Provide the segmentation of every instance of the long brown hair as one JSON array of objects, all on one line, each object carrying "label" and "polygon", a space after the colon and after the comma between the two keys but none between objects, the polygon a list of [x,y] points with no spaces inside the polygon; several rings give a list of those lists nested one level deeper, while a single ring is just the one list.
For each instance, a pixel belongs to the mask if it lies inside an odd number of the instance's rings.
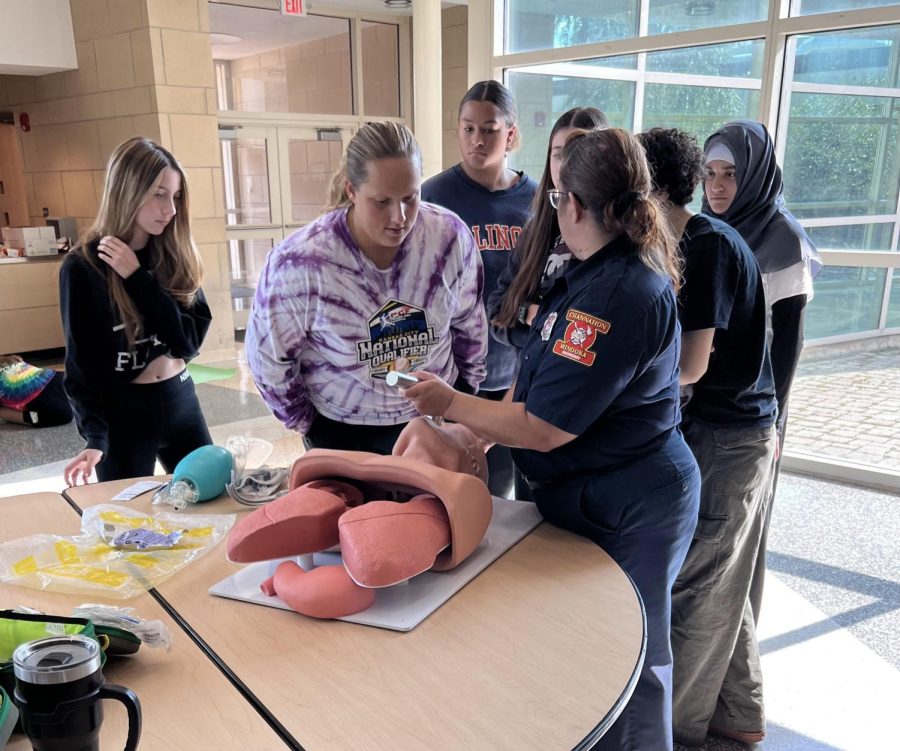
[{"label": "long brown hair", "polygon": [[159,236],[150,236],[147,247],[141,252],[150,254],[149,269],[163,287],[183,306],[192,306],[202,280],[202,261],[190,233],[188,187],[184,171],[173,155],[159,144],[147,138],[133,137],[120,144],[112,154],[108,163],[104,190],[96,220],[83,237],[81,246],[73,252],[82,254],[91,267],[106,278],[111,299],[117,311],[130,345],[137,339],[142,328],[141,314],[125,290],[122,278],[107,264],[99,259],[96,244],[101,237],[109,235],[124,241],[130,240],[139,210],[154,194],[162,179],[164,170],[169,167],[179,173],[181,180],[180,197],[175,197],[176,214]]},{"label": "long brown hair", "polygon": [[368,181],[367,166],[370,161],[388,158],[408,158],[414,163],[421,174],[422,168],[422,159],[420,147],[411,131],[404,125],[392,122],[366,122],[350,140],[341,161],[340,167],[331,180],[328,200],[323,210],[327,212],[348,206],[352,203],[346,190],[346,181],[356,188]]},{"label": "long brown hair", "polygon": [[503,298],[499,312],[492,322],[496,326],[507,328],[515,325],[520,306],[534,299],[538,289],[548,252],[559,233],[556,210],[550,205],[546,192],[553,187],[550,169],[551,148],[553,139],[560,130],[567,128],[595,129],[609,127],[608,119],[602,111],[593,107],[572,108],[559,117],[553,126],[548,140],[547,153],[543,174],[533,199],[528,220],[519,239],[516,251],[519,257],[518,270]]},{"label": "long brown hair", "polygon": [[567,191],[574,194],[588,212],[603,229],[615,235],[625,234],[637,248],[637,254],[647,268],[670,278],[677,292],[681,283],[681,260],[677,250],[677,243],[659,203],[651,194],[652,183],[644,149],[639,140],[624,129],[612,128],[598,131],[577,131],[571,134],[563,150],[560,177]]}]

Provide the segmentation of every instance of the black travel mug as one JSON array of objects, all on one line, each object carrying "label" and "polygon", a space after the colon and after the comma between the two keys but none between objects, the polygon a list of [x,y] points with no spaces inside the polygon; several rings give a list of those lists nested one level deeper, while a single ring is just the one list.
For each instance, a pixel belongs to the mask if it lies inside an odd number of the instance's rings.
[{"label": "black travel mug", "polygon": [[129,726],[125,751],[137,750],[141,729],[141,714],[139,699],[130,689],[105,683],[101,670],[101,656],[99,644],[93,639],[81,634],[40,639],[23,644],[13,653],[13,664],[16,681],[14,700],[19,709],[22,729],[31,742],[35,751],[99,751],[99,735],[103,717],[101,699],[114,699],[123,703],[127,709]]}]

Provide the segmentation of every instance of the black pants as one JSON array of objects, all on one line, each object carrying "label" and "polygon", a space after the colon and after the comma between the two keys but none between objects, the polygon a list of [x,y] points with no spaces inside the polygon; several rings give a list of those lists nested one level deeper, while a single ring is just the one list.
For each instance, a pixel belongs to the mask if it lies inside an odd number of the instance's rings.
[{"label": "black pants", "polygon": [[788,398],[803,346],[804,340],[803,328],[807,300],[805,294],[781,300],[772,305],[771,314],[772,337],[770,351],[777,401],[779,410],[778,423],[778,432],[782,443],[788,411]]},{"label": "black pants", "polygon": [[389,456],[397,439],[407,423],[395,425],[360,425],[339,422],[318,414],[309,430],[303,437],[304,446],[308,449],[317,448],[370,452]]},{"label": "black pants", "polygon": [[36,427],[49,427],[67,424],[73,419],[73,413],[63,385],[63,374],[57,371],[53,378],[37,396],[24,407],[23,415],[24,423]]},{"label": "black pants", "polygon": [[765,580],[767,545],[768,536],[780,468],[788,416],[788,399],[804,342],[803,329],[807,299],[804,294],[781,300],[772,305],[772,338],[770,349],[779,414],[777,420],[778,459],[775,465],[758,554],[749,596],[754,618],[758,621],[762,600]]},{"label": "black pants", "polygon": [[97,466],[98,480],[104,481],[152,475],[157,457],[167,472],[172,472],[179,461],[196,448],[213,443],[200,407],[193,382],[186,370],[179,375],[161,382],[146,384],[130,384],[110,395],[107,418],[109,427],[109,450]]}]

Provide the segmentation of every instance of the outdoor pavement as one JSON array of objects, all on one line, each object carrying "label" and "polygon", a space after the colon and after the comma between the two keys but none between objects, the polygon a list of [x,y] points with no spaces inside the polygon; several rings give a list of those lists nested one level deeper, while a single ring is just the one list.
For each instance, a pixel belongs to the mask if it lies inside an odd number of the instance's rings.
[{"label": "outdoor pavement", "polygon": [[790,409],[785,450],[854,462],[900,471],[900,347],[875,351],[851,352],[809,346],[804,353],[790,394]]}]

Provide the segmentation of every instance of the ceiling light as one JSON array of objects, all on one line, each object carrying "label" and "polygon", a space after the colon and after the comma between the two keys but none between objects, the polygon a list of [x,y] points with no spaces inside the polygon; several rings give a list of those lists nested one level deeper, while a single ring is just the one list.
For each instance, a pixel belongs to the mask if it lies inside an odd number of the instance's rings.
[{"label": "ceiling light", "polygon": [[384,5],[390,8],[409,8],[412,4],[412,0],[384,0]]}]

